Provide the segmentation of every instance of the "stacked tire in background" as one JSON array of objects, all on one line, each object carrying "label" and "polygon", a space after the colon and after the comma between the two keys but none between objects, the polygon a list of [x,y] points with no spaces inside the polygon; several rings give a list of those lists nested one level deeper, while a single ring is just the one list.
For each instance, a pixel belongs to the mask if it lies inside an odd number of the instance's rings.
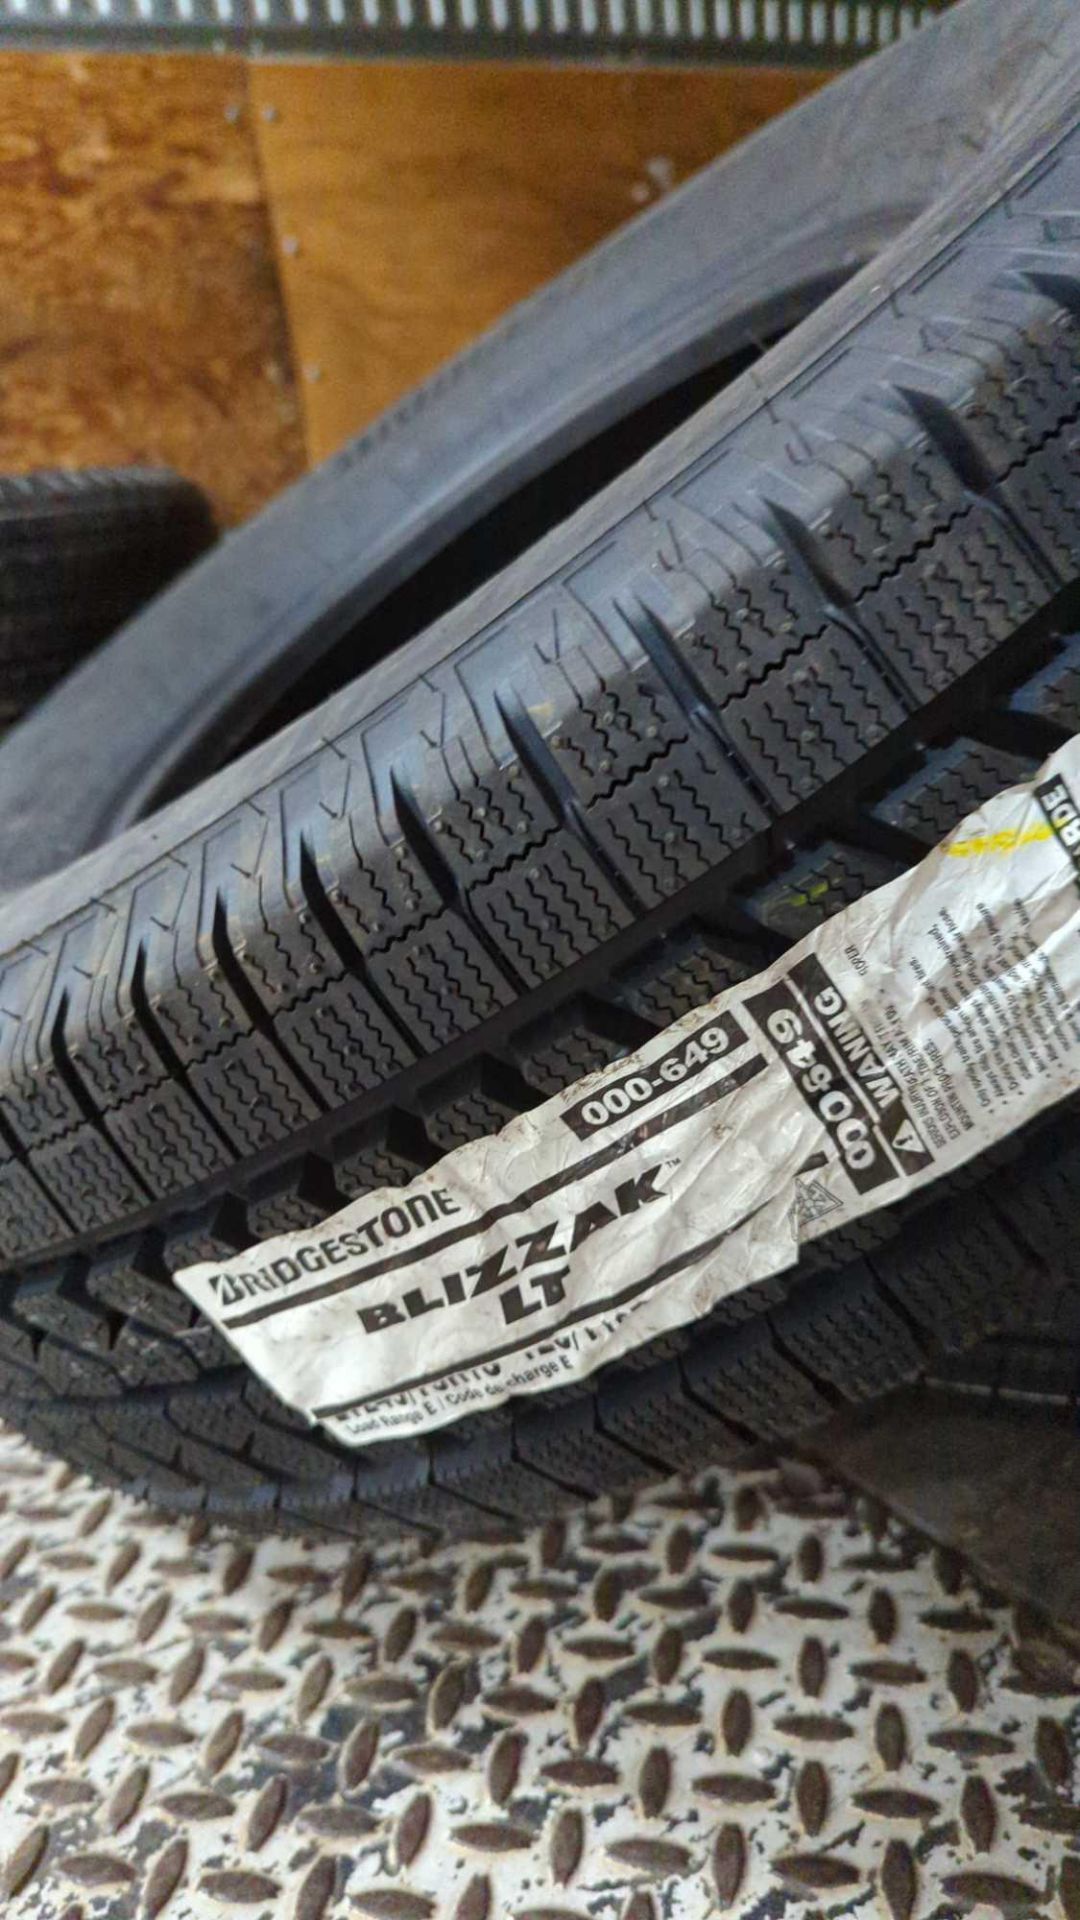
[{"label": "stacked tire in background", "polygon": [[211,545],[214,529],[207,502],[199,489],[165,470],[131,468],[122,470],[49,471],[0,477],[0,726],[16,719]]}]

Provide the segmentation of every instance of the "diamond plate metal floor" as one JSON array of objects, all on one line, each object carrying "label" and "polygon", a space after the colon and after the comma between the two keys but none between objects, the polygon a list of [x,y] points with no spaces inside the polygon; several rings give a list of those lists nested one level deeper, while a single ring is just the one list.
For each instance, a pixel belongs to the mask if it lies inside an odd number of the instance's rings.
[{"label": "diamond plate metal floor", "polygon": [[999,1913],[1080,1920],[1080,1798],[1074,1790],[1080,1712],[1078,1643],[979,1588],[954,1559],[800,1467],[714,1475],[694,1490],[669,1485],[632,1506],[586,1512],[513,1546],[426,1551],[407,1541],[369,1556],[351,1544],[267,1538],[254,1545],[164,1521],[0,1435],[0,1840],[9,1913],[72,1919],[244,1915],[310,1920],[337,1912],[373,1920],[700,1920],[715,1913],[766,1920],[865,1913],[889,1920]]}]

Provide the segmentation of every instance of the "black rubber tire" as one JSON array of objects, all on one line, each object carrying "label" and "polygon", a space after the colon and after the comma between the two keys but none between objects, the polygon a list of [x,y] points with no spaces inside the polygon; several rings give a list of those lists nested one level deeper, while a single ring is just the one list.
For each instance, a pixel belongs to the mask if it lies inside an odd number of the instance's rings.
[{"label": "black rubber tire", "polygon": [[363,1529],[379,1516],[442,1525],[545,1514],[558,1502],[809,1428],[838,1404],[863,1401],[1023,1312],[1064,1348],[1078,1319],[1072,1228],[1080,1152],[1065,1112],[917,1207],[880,1213],[802,1266],[566,1397],[542,1396],[427,1438],[347,1455],[306,1430],[241,1369],[169,1284],[170,1267],[324,1215],[341,1198],[391,1182],[634,1043],[913,858],[977,798],[1006,784],[1080,724],[1080,384],[1080,23],[1068,18],[1055,35],[1056,84],[955,190],[775,351],[617,483],[413,645],[154,820],[9,902],[0,1032],[0,1244],[11,1267],[2,1318],[4,1415],[60,1451],[170,1503]]},{"label": "black rubber tire", "polygon": [[[576,504],[598,460],[565,462],[632,418],[638,438],[650,430],[649,408],[686,408],[707,371],[781,333],[897,233],[1047,88],[1072,0],[979,0],[948,15],[814,95],[642,216],[519,309],[360,438],[234,535],[66,683],[0,750],[0,886],[17,886],[75,858],[218,764],[301,673],[331,651],[345,681],[395,637],[401,616],[424,622],[480,579],[491,552],[505,552],[510,531],[535,522],[537,477],[551,477],[544,499]],[[437,593],[420,569],[442,554]],[[491,515],[512,497],[514,506],[492,526]],[[406,607],[386,604],[406,583]]]},{"label": "black rubber tire", "polygon": [[207,549],[215,534],[209,506],[200,490],[167,470],[132,468],[116,470],[46,471],[0,477],[0,725],[16,719]]}]

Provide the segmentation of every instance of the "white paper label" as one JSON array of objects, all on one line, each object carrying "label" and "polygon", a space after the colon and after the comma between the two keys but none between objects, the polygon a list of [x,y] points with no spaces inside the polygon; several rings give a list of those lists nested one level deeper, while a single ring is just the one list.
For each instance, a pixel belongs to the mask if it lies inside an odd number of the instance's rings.
[{"label": "white paper label", "polygon": [[701,1317],[722,1298],[795,1262],[800,1244],[899,1198],[968,1160],[1080,1086],[1080,735],[1048,761],[1032,783],[999,794],[910,872],[840,912],[754,980],[724,992],[642,1047],[490,1136],[457,1149],[405,1188],[381,1190],[349,1205],[319,1228],[278,1235],[223,1265],[196,1264],[175,1276],[185,1292],[283,1400],[351,1445],[427,1430],[515,1397],[574,1381],[667,1330]]}]

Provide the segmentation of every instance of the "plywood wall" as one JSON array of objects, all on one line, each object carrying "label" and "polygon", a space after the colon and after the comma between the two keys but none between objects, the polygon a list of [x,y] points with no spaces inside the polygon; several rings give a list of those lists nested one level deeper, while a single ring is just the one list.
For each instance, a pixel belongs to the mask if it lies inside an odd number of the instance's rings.
[{"label": "plywood wall", "polygon": [[249,64],[228,57],[0,55],[0,471],[57,463],[166,462],[205,484],[225,521],[241,518],[365,423],[511,305],[746,132],[820,81],[807,72],[596,70],[488,66]]},{"label": "plywood wall", "polygon": [[296,357],[310,458],[321,458],[506,310],[634,214],[817,83],[821,77],[804,71],[547,69],[524,66],[266,66],[252,70],[257,130]]},{"label": "plywood wall", "polygon": [[303,437],[250,106],[247,70],[243,62],[181,57],[5,55],[0,66],[0,471],[55,464],[167,463],[204,483],[225,521],[250,513],[303,467]]}]

